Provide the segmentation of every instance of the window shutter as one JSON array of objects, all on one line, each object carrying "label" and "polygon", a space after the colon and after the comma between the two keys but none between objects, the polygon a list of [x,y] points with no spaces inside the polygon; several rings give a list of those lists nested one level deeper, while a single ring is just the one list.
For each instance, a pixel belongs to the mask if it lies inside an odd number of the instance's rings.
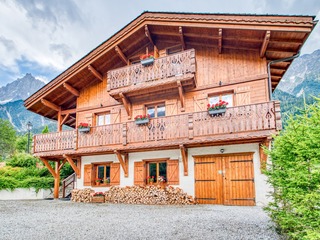
[{"label": "window shutter", "polygon": [[246,86],[248,87],[241,87],[237,89],[236,96],[236,106],[238,106],[247,105],[251,103],[250,86]]},{"label": "window shutter", "polygon": [[111,115],[111,124],[120,123],[121,121],[120,116],[121,118],[121,109],[119,108],[112,108],[110,113]]},{"label": "window shutter", "polygon": [[84,165],[84,186],[91,186],[92,180],[92,165],[90,164],[86,164],[88,165]]},{"label": "window shutter", "polygon": [[110,166],[110,185],[119,185],[120,183],[120,163],[111,163]]},{"label": "window shutter", "polygon": [[134,119],[137,115],[144,115],[144,106],[140,106],[142,105],[138,106],[137,106],[133,108],[133,115],[132,115]]},{"label": "window shutter", "polygon": [[145,167],[145,163],[143,162],[134,162],[134,185],[145,185],[146,180]]},{"label": "window shutter", "polygon": [[194,108],[194,112],[206,111],[207,110],[208,98],[207,96],[194,96],[193,100]]},{"label": "window shutter", "polygon": [[168,160],[167,163],[167,183],[171,185],[179,185],[179,160]]},{"label": "window shutter", "polygon": [[175,98],[174,100],[167,100],[166,103],[166,116],[177,115],[178,113],[178,102]]}]

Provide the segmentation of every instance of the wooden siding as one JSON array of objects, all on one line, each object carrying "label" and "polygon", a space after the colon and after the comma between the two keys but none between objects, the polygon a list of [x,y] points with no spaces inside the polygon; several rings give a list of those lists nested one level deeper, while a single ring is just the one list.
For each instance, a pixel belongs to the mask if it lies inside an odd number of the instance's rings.
[{"label": "wooden siding", "polygon": [[178,141],[191,141],[205,139],[210,139],[215,136],[226,135],[231,139],[240,133],[257,133],[260,131],[270,130],[275,132],[281,128],[281,120],[279,119],[279,105],[275,102],[265,102],[267,103],[254,104],[228,108],[223,116],[213,117],[209,115],[207,111],[181,114],[151,119],[148,125],[138,125],[133,121],[96,127],[92,127],[89,133],[78,133],[77,130],[73,131],[68,131],[68,137],[63,140],[68,142],[64,144],[55,144],[61,140],[61,133],[39,134],[34,137],[35,143],[34,149],[35,153],[44,152],[49,152],[61,150],[75,150],[88,148],[88,152],[90,152],[89,148],[93,147],[110,146],[120,146],[134,148],[141,148],[146,143],[157,142],[163,144]]},{"label": "wooden siding", "polygon": [[237,205],[250,206],[255,205],[254,171],[253,164],[253,153],[246,153],[248,154],[220,155],[198,156],[194,157],[195,165],[195,197],[198,202],[204,204],[214,204]]}]

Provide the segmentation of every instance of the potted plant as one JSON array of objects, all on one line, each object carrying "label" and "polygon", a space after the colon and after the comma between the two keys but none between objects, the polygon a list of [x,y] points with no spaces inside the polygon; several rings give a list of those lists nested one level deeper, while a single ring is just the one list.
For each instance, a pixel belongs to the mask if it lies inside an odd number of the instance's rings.
[{"label": "potted plant", "polygon": [[137,125],[146,124],[149,122],[150,116],[149,114],[145,115],[138,115],[134,118],[135,122]]},{"label": "potted plant", "polygon": [[81,132],[87,133],[90,132],[90,125],[87,123],[80,123],[78,126],[78,131]]},{"label": "potted plant", "polygon": [[104,203],[105,201],[105,194],[102,192],[97,192],[92,195],[92,199],[91,202],[96,203]]},{"label": "potted plant", "polygon": [[110,178],[105,178],[103,182],[105,183],[103,184],[109,184],[110,182]]},{"label": "potted plant", "polygon": [[149,185],[153,185],[155,178],[154,180],[154,176],[148,176],[147,180],[149,184]]},{"label": "potted plant", "polygon": [[96,185],[99,186],[101,182],[102,179],[98,178],[97,180],[96,178]]},{"label": "potted plant", "polygon": [[149,66],[147,65],[153,64],[154,60],[154,56],[151,54],[146,54],[141,56],[140,55],[140,60],[142,65],[145,66]]},{"label": "potted plant", "polygon": [[158,183],[159,183],[161,188],[164,189],[165,187],[165,181],[166,183],[165,178],[164,176],[159,176],[158,179]]},{"label": "potted plant", "polygon": [[208,103],[207,108],[209,115],[214,116],[222,115],[222,114],[226,112],[226,107],[227,109],[228,102],[227,102],[220,100],[218,101],[220,102],[211,105],[209,104]]}]

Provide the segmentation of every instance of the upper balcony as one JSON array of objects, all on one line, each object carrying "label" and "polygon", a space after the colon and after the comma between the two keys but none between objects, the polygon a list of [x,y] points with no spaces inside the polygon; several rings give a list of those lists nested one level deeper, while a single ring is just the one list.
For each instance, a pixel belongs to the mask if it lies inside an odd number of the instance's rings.
[{"label": "upper balcony", "polygon": [[256,142],[261,140],[274,134],[281,129],[280,108],[279,102],[268,102],[228,108],[223,116],[211,117],[207,111],[190,113],[156,118],[150,119],[149,123],[145,125],[138,125],[133,121],[122,123],[94,127],[87,133],[80,133],[76,130],[53,133],[35,135],[33,151],[38,156],[60,156],[64,154],[78,154],[82,155],[96,153],[111,153],[115,150],[132,151],[136,151],[140,149],[158,149],[179,147],[180,145],[193,146],[199,146],[217,144],[221,144],[242,142]]},{"label": "upper balcony", "polygon": [[145,66],[140,63],[108,71],[107,80],[107,89],[110,95],[119,100],[121,94],[125,94],[126,97],[133,98],[147,94],[153,94],[153,96],[157,93],[161,93],[164,91],[168,92],[173,91],[178,92],[178,87],[181,85],[184,91],[195,88],[195,79],[196,67],[195,50],[191,49],[167,56],[155,59],[153,63],[147,66]]}]

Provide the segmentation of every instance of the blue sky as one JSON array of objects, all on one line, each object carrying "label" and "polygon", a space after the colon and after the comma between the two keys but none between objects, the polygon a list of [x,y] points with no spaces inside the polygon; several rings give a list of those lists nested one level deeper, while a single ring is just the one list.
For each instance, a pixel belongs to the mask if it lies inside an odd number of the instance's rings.
[{"label": "blue sky", "polygon": [[[144,11],[165,11],[188,12],[268,14],[283,14],[316,15],[318,20],[320,16],[320,0],[314,0],[236,0],[160,0],[156,1],[144,0],[120,0],[114,1],[108,0],[0,0],[0,87],[29,73],[46,82],[52,79],[111,36]],[[320,22],[302,49],[302,54],[312,53],[315,49],[320,49]]]}]

